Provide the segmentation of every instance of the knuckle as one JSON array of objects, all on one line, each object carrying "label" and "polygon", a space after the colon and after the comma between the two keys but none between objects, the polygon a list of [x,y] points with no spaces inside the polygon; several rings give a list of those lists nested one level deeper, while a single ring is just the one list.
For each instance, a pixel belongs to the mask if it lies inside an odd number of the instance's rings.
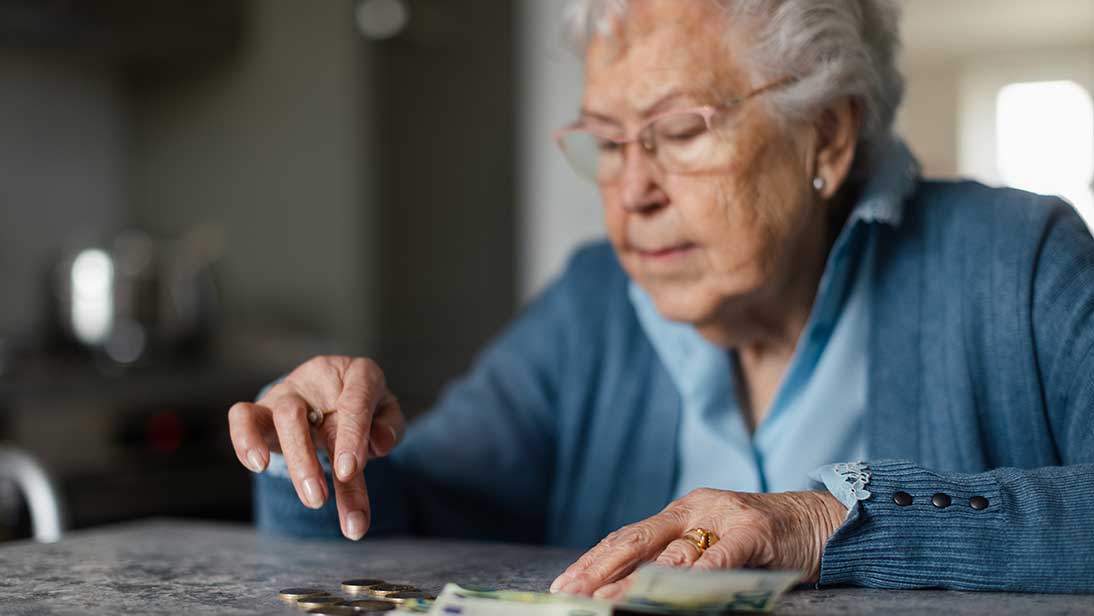
[{"label": "knuckle", "polygon": [[266,393],[262,400],[273,400],[286,395],[293,391],[292,386],[285,382],[291,377],[285,377],[287,378],[273,385]]},{"label": "knuckle", "polygon": [[380,396],[386,391],[387,387],[385,374],[381,367],[374,360],[367,358],[358,358],[355,368],[361,371],[364,383],[368,384],[368,388]]},{"label": "knuckle", "polygon": [[731,564],[729,558],[724,550],[708,550],[704,555],[703,561],[706,566],[713,568],[728,568]]},{"label": "knuckle", "polygon": [[339,429],[330,442],[334,448],[336,457],[343,453],[351,453],[358,457],[359,462],[363,459],[367,459],[369,452],[367,449],[369,441],[361,431],[357,429],[344,427]]},{"label": "knuckle", "polygon": [[597,543],[596,548],[605,549],[609,549],[616,545],[619,536],[623,529],[619,529],[610,533]]},{"label": "knuckle", "polygon": [[677,567],[683,566],[689,563],[689,559],[685,555],[682,550],[674,546],[670,546],[658,557],[657,562],[665,565]]},{"label": "knuckle", "polygon": [[711,488],[702,487],[692,490],[685,498],[691,501],[708,501],[714,497],[719,491]]},{"label": "knuckle", "polygon": [[321,356],[315,356],[302,362],[294,369],[290,373],[281,384],[287,384],[302,378],[306,378],[307,375],[314,373],[322,360]]},{"label": "knuckle", "polygon": [[250,417],[250,404],[243,402],[237,402],[230,407],[228,411],[228,418],[230,422],[241,422]]},{"label": "knuckle", "polygon": [[351,360],[351,365],[356,368],[361,370],[363,374],[374,375],[382,375],[383,372],[378,363],[367,357],[358,357]]},{"label": "knuckle", "polygon": [[335,479],[336,488],[336,492],[339,497],[343,499],[347,498],[356,500],[366,493],[365,487],[362,482],[355,479],[347,482],[341,482]]},{"label": "knuckle", "polygon": [[306,421],[307,409],[306,405],[301,399],[294,397],[285,397],[280,400],[278,405],[273,410],[274,415],[282,420],[302,420]]},{"label": "knuckle", "polygon": [[349,415],[355,417],[361,414],[366,414],[371,406],[369,402],[371,398],[371,392],[365,387],[349,387],[342,392],[338,400],[338,406]]},{"label": "knuckle", "polygon": [[643,522],[631,526],[626,533],[621,534],[619,545],[624,548],[633,548],[651,544],[655,535],[654,530],[649,522]]},{"label": "knuckle", "polygon": [[290,374],[290,378],[295,380],[299,378],[308,379],[317,379],[326,378],[328,374],[333,372],[337,374],[338,356],[316,355],[307,360],[301,364]]},{"label": "knuckle", "polygon": [[680,503],[667,509],[661,514],[667,522],[673,525],[686,525],[692,517],[693,509],[690,503]]}]

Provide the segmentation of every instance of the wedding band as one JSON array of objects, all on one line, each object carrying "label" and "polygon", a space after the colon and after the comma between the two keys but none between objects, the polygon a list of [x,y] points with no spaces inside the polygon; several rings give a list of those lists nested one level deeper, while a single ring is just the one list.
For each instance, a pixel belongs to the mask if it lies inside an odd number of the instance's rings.
[{"label": "wedding band", "polygon": [[719,538],[715,532],[699,527],[688,530],[681,538],[688,541],[701,553],[718,542]]},{"label": "wedding band", "polygon": [[334,410],[321,410],[312,408],[308,410],[307,417],[308,422],[314,427],[319,427],[323,422],[328,414],[334,413]]}]

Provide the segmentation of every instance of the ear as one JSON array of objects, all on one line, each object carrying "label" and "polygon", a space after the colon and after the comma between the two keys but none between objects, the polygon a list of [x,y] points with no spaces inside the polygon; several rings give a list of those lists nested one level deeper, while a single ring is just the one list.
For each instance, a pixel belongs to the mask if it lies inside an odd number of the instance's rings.
[{"label": "ear", "polygon": [[852,98],[844,98],[836,101],[823,110],[815,124],[817,138],[816,165],[815,176],[824,180],[824,188],[817,192],[821,198],[827,200],[836,194],[847,178],[855,157],[859,134],[861,114],[861,104]]}]

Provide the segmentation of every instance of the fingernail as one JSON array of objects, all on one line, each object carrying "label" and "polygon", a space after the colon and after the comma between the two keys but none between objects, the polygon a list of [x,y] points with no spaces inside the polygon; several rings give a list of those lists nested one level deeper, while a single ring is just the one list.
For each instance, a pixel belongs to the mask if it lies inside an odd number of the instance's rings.
[{"label": "fingernail", "polygon": [[347,514],[345,525],[346,525],[346,537],[357,542],[364,534],[365,530],[365,518],[363,512],[359,511],[354,511]]},{"label": "fingernail", "polygon": [[354,455],[345,451],[338,458],[336,468],[339,478],[345,481],[346,480],[350,479],[356,468],[356,459]]},{"label": "fingernail", "polygon": [[247,458],[250,470],[256,473],[260,473],[264,471],[265,467],[265,462],[263,457],[257,449],[250,449],[247,455]]},{"label": "fingernail", "polygon": [[395,447],[397,436],[395,429],[391,426],[387,426],[386,425],[389,437],[383,440],[377,439],[377,441],[374,445],[373,449],[376,456],[385,456]]},{"label": "fingernail", "polygon": [[313,478],[308,478],[303,483],[303,488],[308,506],[315,509],[321,508],[323,504],[323,495],[318,481]]},{"label": "fingernail", "polygon": [[583,589],[583,585],[579,580],[575,580],[569,582],[562,586],[559,592],[563,594],[569,594],[573,595],[580,594]]},{"label": "fingernail", "polygon": [[555,579],[552,583],[549,588],[549,592],[554,593],[558,592],[559,588],[563,581],[563,576],[559,576],[559,577]]}]

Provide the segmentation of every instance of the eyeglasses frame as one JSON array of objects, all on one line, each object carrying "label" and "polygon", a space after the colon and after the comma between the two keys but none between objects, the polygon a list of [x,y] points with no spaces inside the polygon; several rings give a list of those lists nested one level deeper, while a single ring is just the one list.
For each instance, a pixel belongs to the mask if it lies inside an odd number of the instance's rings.
[{"label": "eyeglasses frame", "polygon": [[697,114],[703,117],[708,131],[713,131],[712,119],[716,114],[739,105],[759,95],[797,81],[796,77],[788,75],[757,87],[720,105],[705,105],[664,111],[650,118],[628,137],[618,139],[584,125],[584,120],[578,120],[553,132],[553,139],[561,152],[566,155],[564,140],[568,135],[583,132],[612,143],[622,148],[631,143],[638,142],[644,151],[650,154],[655,153],[655,144],[646,142],[641,136],[654,124],[667,117],[686,114]]}]

